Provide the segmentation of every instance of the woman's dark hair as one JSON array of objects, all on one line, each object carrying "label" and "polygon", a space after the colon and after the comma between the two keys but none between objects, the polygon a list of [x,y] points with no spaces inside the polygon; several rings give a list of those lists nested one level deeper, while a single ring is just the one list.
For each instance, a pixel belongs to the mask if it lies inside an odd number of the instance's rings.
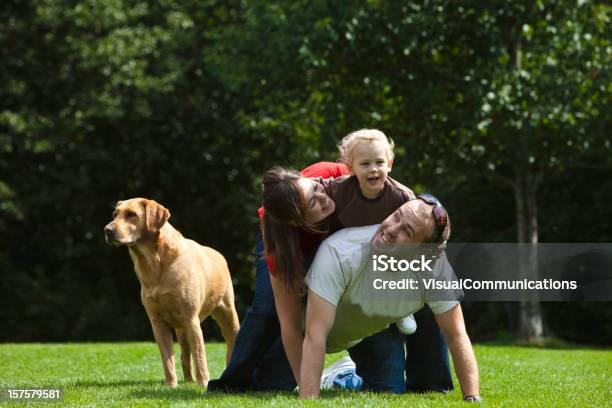
[{"label": "woman's dark hair", "polygon": [[299,171],[277,167],[266,172],[263,177],[263,202],[264,214],[262,220],[262,230],[266,255],[274,260],[274,267],[275,273],[284,283],[289,292],[303,295],[306,291],[304,280],[306,272],[304,266],[304,257],[299,238],[299,229],[302,228],[317,233],[323,233],[327,231],[319,225],[310,225],[305,222],[305,206],[304,199],[298,186],[298,181],[301,177]]}]

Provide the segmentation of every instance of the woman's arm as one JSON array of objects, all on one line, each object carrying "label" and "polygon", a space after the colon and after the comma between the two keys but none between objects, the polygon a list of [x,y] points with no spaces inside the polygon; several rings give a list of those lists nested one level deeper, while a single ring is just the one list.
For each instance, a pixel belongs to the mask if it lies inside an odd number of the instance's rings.
[{"label": "woman's arm", "polygon": [[277,278],[270,274],[271,282],[274,295],[276,308],[281,327],[281,336],[284,349],[298,386],[300,383],[300,369],[302,354],[303,337],[301,319],[301,297],[295,294],[288,292],[283,282]]}]

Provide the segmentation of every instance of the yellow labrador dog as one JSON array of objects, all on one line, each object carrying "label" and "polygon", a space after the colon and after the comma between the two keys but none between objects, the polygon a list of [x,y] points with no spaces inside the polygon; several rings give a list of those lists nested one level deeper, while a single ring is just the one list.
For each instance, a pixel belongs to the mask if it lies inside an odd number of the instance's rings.
[{"label": "yellow labrador dog", "polygon": [[160,350],[165,376],[165,384],[174,388],[177,384],[173,347],[173,327],[181,349],[181,360],[185,381],[193,381],[191,355],[195,362],[195,376],[200,385],[207,386],[209,378],[203,336],[200,325],[201,321],[211,314],[218,323],[227,345],[226,363],[230,358],[239,323],[234,304],[234,293],[230,275],[226,261],[220,253],[186,238],[167,222],[171,212],[155,201],[142,198],[136,198],[117,202],[112,221],[104,228],[107,243],[114,245],[127,245],[141,286],[141,299],[150,320],[155,338]]}]

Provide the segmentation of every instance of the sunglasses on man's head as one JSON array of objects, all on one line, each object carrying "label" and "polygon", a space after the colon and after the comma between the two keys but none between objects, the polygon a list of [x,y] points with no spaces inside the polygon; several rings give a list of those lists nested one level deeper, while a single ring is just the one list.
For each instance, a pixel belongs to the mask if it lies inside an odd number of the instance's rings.
[{"label": "sunglasses on man's head", "polygon": [[436,225],[436,238],[435,242],[440,244],[440,239],[442,238],[442,234],[448,222],[448,217],[447,213],[445,209],[441,203],[436,197],[431,194],[426,193],[417,195],[417,199],[421,199],[426,203],[435,207],[433,209],[433,214]]}]

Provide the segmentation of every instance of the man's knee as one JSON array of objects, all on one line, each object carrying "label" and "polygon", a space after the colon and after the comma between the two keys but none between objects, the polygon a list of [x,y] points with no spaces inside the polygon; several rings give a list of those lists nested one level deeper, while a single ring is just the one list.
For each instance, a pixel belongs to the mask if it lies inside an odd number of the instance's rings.
[{"label": "man's knee", "polygon": [[357,370],[357,374],[363,378],[364,384],[364,389],[377,392],[403,393],[405,388],[404,377],[405,356],[402,336],[393,325],[387,329],[365,339],[361,343],[349,350],[349,353],[356,364]]}]

